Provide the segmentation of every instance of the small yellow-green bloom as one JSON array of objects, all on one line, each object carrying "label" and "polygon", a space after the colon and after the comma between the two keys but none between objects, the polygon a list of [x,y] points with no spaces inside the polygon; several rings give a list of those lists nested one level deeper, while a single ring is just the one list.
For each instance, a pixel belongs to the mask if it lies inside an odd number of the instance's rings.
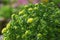
[{"label": "small yellow-green bloom", "polygon": [[28,30],[24,33],[27,34],[31,31]]},{"label": "small yellow-green bloom", "polygon": [[6,40],[7,38],[8,37],[4,37],[3,40]]},{"label": "small yellow-green bloom", "polygon": [[43,5],[43,3],[39,3],[42,5]]},{"label": "small yellow-green bloom", "polygon": [[42,37],[42,35],[43,34],[39,33],[38,32],[37,37]]},{"label": "small yellow-green bloom", "polygon": [[46,5],[41,5],[44,7],[46,7]]},{"label": "small yellow-green bloom", "polygon": [[31,11],[34,9],[30,8],[27,10]]},{"label": "small yellow-green bloom", "polygon": [[38,10],[38,7],[34,7],[34,10]]},{"label": "small yellow-green bloom", "polygon": [[24,14],[25,11],[23,10],[19,12],[19,15]]},{"label": "small yellow-green bloom", "polygon": [[30,29],[29,31],[28,29],[25,33],[25,35],[30,35],[31,33]]},{"label": "small yellow-green bloom", "polygon": [[29,7],[27,6],[29,5],[25,5],[25,8]]},{"label": "small yellow-green bloom", "polygon": [[12,16],[12,20],[14,18],[15,14],[13,14]]},{"label": "small yellow-green bloom", "polygon": [[16,38],[19,38],[20,36],[21,35],[17,35]]},{"label": "small yellow-green bloom", "polygon": [[2,31],[2,33],[5,33],[7,30],[5,27]]},{"label": "small yellow-green bloom", "polygon": [[12,17],[16,15],[14,14],[13,14]]},{"label": "small yellow-green bloom", "polygon": [[35,6],[38,6],[38,3],[36,3]]},{"label": "small yellow-green bloom", "polygon": [[33,18],[29,18],[27,21],[27,23],[32,23],[33,22]]},{"label": "small yellow-green bloom", "polygon": [[22,36],[22,38],[25,38],[26,36],[31,34],[31,31],[30,30],[26,30],[26,31]]},{"label": "small yellow-green bloom", "polygon": [[52,2],[50,3],[54,5],[54,2]]},{"label": "small yellow-green bloom", "polygon": [[24,30],[23,26],[21,29]]},{"label": "small yellow-green bloom", "polygon": [[17,29],[17,26],[14,26],[15,29]]},{"label": "small yellow-green bloom", "polygon": [[7,24],[7,29],[11,28],[10,27],[10,23]]}]

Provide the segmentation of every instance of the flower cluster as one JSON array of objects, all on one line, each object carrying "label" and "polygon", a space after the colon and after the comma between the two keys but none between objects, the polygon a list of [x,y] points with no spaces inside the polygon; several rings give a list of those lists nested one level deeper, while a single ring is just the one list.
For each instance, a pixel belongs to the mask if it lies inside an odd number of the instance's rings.
[{"label": "flower cluster", "polygon": [[6,28],[4,28],[2,32],[4,36],[4,40],[59,40],[60,38],[59,34],[60,36],[60,9],[52,2],[47,4],[42,3],[38,4],[32,4],[23,6],[23,8],[21,8],[19,12],[17,13],[19,14],[14,14],[12,15],[12,19],[8,24]]}]

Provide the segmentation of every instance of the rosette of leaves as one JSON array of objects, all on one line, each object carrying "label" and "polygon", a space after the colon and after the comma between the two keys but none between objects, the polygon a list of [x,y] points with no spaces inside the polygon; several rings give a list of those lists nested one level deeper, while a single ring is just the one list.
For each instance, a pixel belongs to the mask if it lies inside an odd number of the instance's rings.
[{"label": "rosette of leaves", "polygon": [[19,14],[13,14],[12,16],[12,20],[7,24],[6,28],[3,29],[2,32],[4,36],[4,40],[60,40],[60,10],[52,1],[51,3],[45,4],[42,3],[38,4],[34,4],[26,5],[20,8]]}]

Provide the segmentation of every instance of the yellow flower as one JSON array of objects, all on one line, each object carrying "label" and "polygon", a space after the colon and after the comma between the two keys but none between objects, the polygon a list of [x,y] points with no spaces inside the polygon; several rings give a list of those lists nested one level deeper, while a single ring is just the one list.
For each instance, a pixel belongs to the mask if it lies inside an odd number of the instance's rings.
[{"label": "yellow flower", "polygon": [[50,3],[54,5],[54,2],[52,2]]},{"label": "yellow flower", "polygon": [[25,11],[23,10],[19,12],[19,15],[24,14]]},{"label": "yellow flower", "polygon": [[26,34],[30,33],[29,32],[29,30],[24,33]]},{"label": "yellow flower", "polygon": [[17,26],[14,26],[15,29],[18,29]]},{"label": "yellow flower", "polygon": [[21,29],[24,30],[23,26]]},{"label": "yellow flower", "polygon": [[42,37],[42,35],[43,34],[39,33],[38,32],[37,37]]},{"label": "yellow flower", "polygon": [[7,24],[7,29],[10,28],[10,23]]},{"label": "yellow flower", "polygon": [[26,36],[31,34],[31,31],[30,30],[26,30],[26,31],[22,36],[22,38],[25,38]]},{"label": "yellow flower", "polygon": [[2,33],[5,33],[7,29],[5,27],[2,31]]},{"label": "yellow flower", "polygon": [[25,8],[29,7],[27,6],[29,5],[25,5]]},{"label": "yellow flower", "polygon": [[13,14],[12,16],[12,20],[14,18],[15,14]]},{"label": "yellow flower", "polygon": [[31,11],[34,9],[30,8],[27,10]]},{"label": "yellow flower", "polygon": [[34,7],[34,10],[38,10],[38,7]]},{"label": "yellow flower", "polygon": [[27,23],[32,23],[33,22],[33,18],[29,18],[27,21]]},{"label": "yellow flower", "polygon": [[8,37],[4,37],[3,40],[6,40],[7,38]]},{"label": "yellow flower", "polygon": [[38,3],[36,3],[35,6],[38,6]]},{"label": "yellow flower", "polygon": [[43,3],[39,3],[42,5],[43,5]]},{"label": "yellow flower", "polygon": [[29,31],[28,29],[25,33],[25,35],[30,35],[31,33],[30,29]]}]

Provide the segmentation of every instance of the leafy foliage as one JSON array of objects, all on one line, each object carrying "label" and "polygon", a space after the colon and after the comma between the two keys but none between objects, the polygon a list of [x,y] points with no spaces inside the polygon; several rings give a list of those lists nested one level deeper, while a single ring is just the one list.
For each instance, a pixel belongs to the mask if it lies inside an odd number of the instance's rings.
[{"label": "leafy foliage", "polygon": [[59,4],[60,2],[60,0],[49,0],[56,3],[57,4]]},{"label": "leafy foliage", "polygon": [[9,18],[11,17],[12,12],[12,8],[8,6],[5,6],[5,5],[1,7],[0,10],[0,17]]},{"label": "leafy foliage", "polygon": [[10,2],[10,0],[2,0],[2,3],[5,4],[9,4]]},{"label": "leafy foliage", "polygon": [[60,10],[52,1],[51,3],[45,4],[42,3],[38,4],[34,4],[26,5],[20,8],[19,14],[13,14],[12,16],[12,20],[7,24],[6,28],[3,29],[2,32],[4,36],[4,40],[60,40]]}]

